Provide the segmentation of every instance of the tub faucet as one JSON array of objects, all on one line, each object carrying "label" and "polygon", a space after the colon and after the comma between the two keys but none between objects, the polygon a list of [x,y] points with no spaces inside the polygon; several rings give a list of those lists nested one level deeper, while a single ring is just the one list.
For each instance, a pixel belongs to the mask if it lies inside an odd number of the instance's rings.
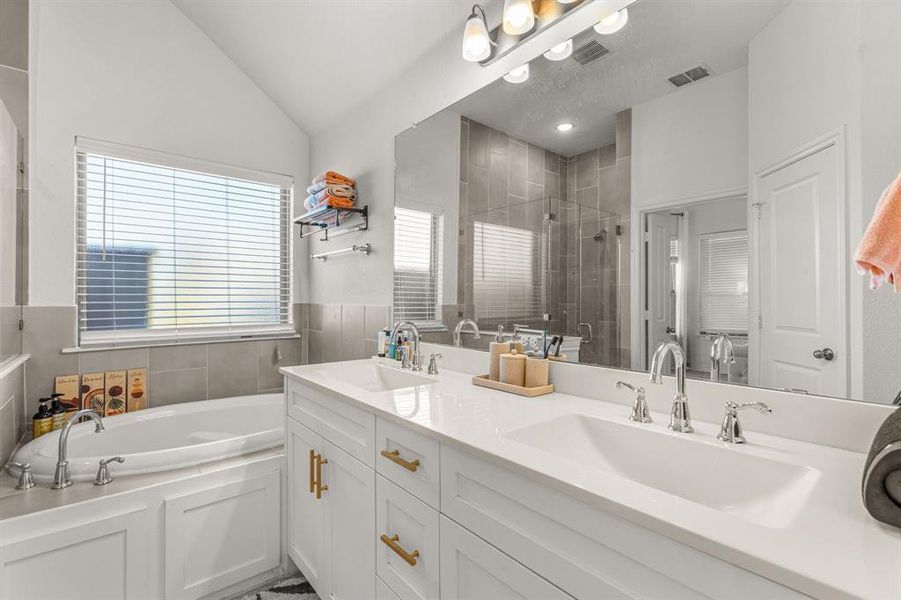
[{"label": "tub faucet", "polygon": [[677,432],[690,433],[694,431],[691,425],[688,405],[685,393],[685,358],[683,349],[677,341],[671,340],[660,343],[653,356],[651,364],[649,380],[656,384],[662,384],[662,373],[663,363],[668,353],[672,353],[675,362],[676,390],[673,400],[669,429]]},{"label": "tub faucet", "polygon": [[467,325],[471,328],[473,335],[473,340],[480,340],[480,331],[476,322],[471,319],[464,319],[459,322],[454,329],[453,338],[453,345],[456,347],[461,347],[462,343],[461,335],[464,329]]},{"label": "tub faucet", "polygon": [[397,338],[399,332],[405,330],[409,331],[412,335],[414,344],[413,349],[413,354],[410,358],[410,365],[413,371],[421,371],[423,359],[420,350],[420,333],[416,325],[409,321],[403,321],[396,324],[393,329],[391,335],[392,340]]},{"label": "tub faucet", "polygon": [[60,433],[58,457],[52,488],[57,490],[69,487],[72,483],[70,478],[69,465],[67,455],[67,445],[69,433],[73,425],[82,417],[88,417],[95,422],[95,434],[104,431],[101,414],[97,409],[82,409],[73,414],[67,421]]}]

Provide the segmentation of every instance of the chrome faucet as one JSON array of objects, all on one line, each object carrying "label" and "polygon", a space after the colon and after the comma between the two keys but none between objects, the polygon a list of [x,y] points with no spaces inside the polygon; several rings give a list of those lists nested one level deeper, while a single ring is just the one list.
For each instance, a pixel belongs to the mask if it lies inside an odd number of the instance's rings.
[{"label": "chrome faucet", "polygon": [[480,340],[480,331],[476,322],[470,318],[459,321],[454,330],[453,337],[453,345],[456,347],[461,347],[462,343],[461,335],[465,326],[470,325],[473,335],[473,340]]},{"label": "chrome faucet", "polygon": [[652,423],[652,418],[646,400],[644,387],[639,386],[635,386],[623,381],[616,381],[616,389],[628,389],[635,393],[635,399],[632,406],[630,417],[630,421],[641,423]]},{"label": "chrome faucet", "polygon": [[[392,331],[390,339],[396,339],[400,331],[408,331],[412,334],[414,344],[412,357],[410,357],[409,367],[414,371],[422,371],[422,356],[420,352],[420,334],[416,325],[409,321],[404,321],[396,324]],[[407,368],[405,364],[402,367]]]},{"label": "chrome faucet", "polygon": [[52,488],[57,490],[69,487],[72,483],[70,478],[69,467],[67,456],[67,445],[69,433],[73,425],[82,417],[88,417],[95,422],[95,434],[104,431],[104,428],[100,412],[95,409],[82,409],[73,414],[67,421],[60,433],[58,457]]},{"label": "chrome faucet", "polygon": [[714,339],[711,344],[710,356],[711,366],[710,378],[714,381],[719,381],[721,373],[721,367],[723,363],[732,364],[735,362],[733,341],[727,333],[719,333]]},{"label": "chrome faucet", "polygon": [[757,410],[762,414],[771,414],[772,410],[766,403],[760,402],[756,402],[739,404],[728,400],[725,404],[725,414],[720,431],[716,437],[722,441],[735,444],[739,444],[746,443],[746,439],[743,434],[743,429],[738,417],[738,411],[747,408],[753,408]]},{"label": "chrome faucet", "polygon": [[672,353],[675,362],[676,392],[673,399],[669,429],[676,432],[690,433],[694,431],[691,425],[689,411],[685,389],[685,357],[683,348],[676,340],[661,342],[654,353],[651,364],[649,380],[656,384],[662,384],[662,373],[663,363],[668,353]]}]

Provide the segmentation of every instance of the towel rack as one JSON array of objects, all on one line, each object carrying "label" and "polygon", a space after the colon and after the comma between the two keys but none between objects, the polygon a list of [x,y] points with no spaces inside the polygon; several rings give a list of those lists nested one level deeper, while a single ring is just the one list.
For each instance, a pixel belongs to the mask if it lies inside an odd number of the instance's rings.
[{"label": "towel rack", "polygon": [[310,256],[311,260],[320,260],[326,262],[329,256],[354,252],[359,252],[366,255],[370,254],[372,250],[370,242],[362,245],[353,245],[352,247],[316,254],[311,254]]}]

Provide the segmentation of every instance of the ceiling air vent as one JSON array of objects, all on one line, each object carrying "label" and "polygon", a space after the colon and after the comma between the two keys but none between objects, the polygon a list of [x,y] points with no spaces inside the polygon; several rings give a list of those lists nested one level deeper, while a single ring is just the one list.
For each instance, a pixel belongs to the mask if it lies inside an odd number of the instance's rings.
[{"label": "ceiling air vent", "polygon": [[609,50],[594,40],[592,40],[573,51],[572,56],[574,60],[582,65],[588,64],[610,53]]},{"label": "ceiling air vent", "polygon": [[706,67],[700,65],[681,73],[677,74],[669,78],[668,81],[677,87],[680,87],[711,75],[709,71]]}]

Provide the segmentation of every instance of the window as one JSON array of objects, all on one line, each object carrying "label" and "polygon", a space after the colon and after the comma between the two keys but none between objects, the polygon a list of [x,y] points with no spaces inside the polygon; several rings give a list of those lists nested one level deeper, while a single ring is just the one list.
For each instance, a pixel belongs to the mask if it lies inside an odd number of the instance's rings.
[{"label": "window", "polygon": [[705,333],[748,333],[748,273],[749,255],[748,236],[746,231],[735,231],[700,236],[700,332]]},{"label": "window", "polygon": [[530,230],[475,221],[473,225],[473,295],[476,317],[481,324],[486,320],[497,319],[501,321],[542,319],[542,284],[540,274],[538,234]]},{"label": "window", "polygon": [[394,256],[394,321],[410,320],[422,329],[443,329],[440,312],[441,290],[443,271],[443,215],[419,210],[395,207]]},{"label": "window", "polygon": [[77,141],[77,297],[81,346],[222,337],[229,338],[294,332],[291,323],[291,263],[290,208],[292,183],[289,177],[248,171],[89,140]]}]

